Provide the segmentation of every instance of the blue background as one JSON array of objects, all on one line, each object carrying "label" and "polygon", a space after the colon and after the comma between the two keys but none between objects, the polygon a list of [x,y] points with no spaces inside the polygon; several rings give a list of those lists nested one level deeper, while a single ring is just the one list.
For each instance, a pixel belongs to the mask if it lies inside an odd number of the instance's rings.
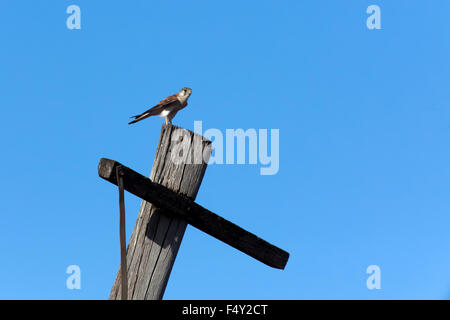
[{"label": "blue background", "polygon": [[[290,252],[291,256],[285,271],[273,269],[189,226],[166,289],[165,299],[450,299],[450,187],[450,109],[450,49],[449,0],[425,1],[177,1],[0,1],[0,72],[1,140],[0,299],[107,299],[119,265],[118,209],[116,188],[97,177],[97,163],[101,157],[113,158],[148,176],[150,172],[163,119],[151,118],[135,126],[127,126],[129,116],[143,111],[186,85],[194,89],[188,108],[178,114],[173,123],[192,130],[194,120],[203,120],[203,129],[280,128],[280,170],[276,176],[260,176],[260,165],[212,165],[208,168],[196,202]],[[139,198],[126,194],[127,233],[130,237],[140,204]],[[73,263],[81,267],[81,290],[66,289],[66,268]],[[81,30],[66,29],[67,7],[73,3],[81,7]],[[368,30],[366,8],[372,4],[380,5],[382,30]],[[368,290],[366,268],[373,264],[381,267],[381,290]]]}]

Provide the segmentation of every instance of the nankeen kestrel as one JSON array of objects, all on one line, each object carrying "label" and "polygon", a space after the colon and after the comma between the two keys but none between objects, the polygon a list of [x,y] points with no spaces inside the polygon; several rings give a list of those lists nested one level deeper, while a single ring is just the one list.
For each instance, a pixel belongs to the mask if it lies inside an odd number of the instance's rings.
[{"label": "nankeen kestrel", "polygon": [[179,111],[187,106],[187,101],[193,91],[189,88],[185,87],[177,93],[166,98],[160,101],[157,105],[153,107],[141,114],[131,117],[135,119],[128,124],[132,124],[154,115],[158,115],[166,119],[166,124],[171,123],[173,119],[177,113]]}]

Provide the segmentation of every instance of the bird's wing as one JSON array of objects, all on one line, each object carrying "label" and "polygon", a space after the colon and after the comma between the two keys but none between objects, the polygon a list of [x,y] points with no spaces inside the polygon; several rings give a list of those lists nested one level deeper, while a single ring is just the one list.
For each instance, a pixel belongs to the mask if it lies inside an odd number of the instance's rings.
[{"label": "bird's wing", "polygon": [[178,102],[177,94],[174,94],[160,101],[154,108],[160,106],[166,106],[174,102]]},{"label": "bird's wing", "polygon": [[165,108],[174,103],[178,103],[177,94],[174,94],[160,101],[158,104],[151,108],[141,114],[131,117],[135,119],[128,124],[132,124],[147,118],[153,115],[157,115],[161,113]]},{"label": "bird's wing", "polygon": [[175,109],[171,112],[170,113],[168,116],[171,121],[175,116],[176,116],[177,112],[186,107],[188,104],[186,101],[184,104],[179,106],[179,108]]}]

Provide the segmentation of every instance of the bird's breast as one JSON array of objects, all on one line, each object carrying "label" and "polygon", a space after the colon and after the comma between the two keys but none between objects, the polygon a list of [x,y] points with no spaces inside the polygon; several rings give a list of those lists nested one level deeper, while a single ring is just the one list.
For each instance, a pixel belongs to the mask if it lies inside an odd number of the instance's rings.
[{"label": "bird's breast", "polygon": [[169,115],[171,111],[166,109],[164,110],[160,113],[161,118],[162,117],[165,117]]}]

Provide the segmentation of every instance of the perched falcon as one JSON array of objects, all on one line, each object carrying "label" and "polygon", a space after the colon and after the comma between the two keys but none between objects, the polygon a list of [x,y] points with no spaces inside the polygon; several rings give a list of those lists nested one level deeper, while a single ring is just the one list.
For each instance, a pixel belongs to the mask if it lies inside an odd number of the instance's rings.
[{"label": "perched falcon", "polygon": [[171,123],[177,112],[187,106],[187,101],[192,92],[193,91],[189,88],[186,87],[177,93],[166,98],[161,101],[155,106],[141,114],[131,117],[135,119],[128,124],[132,124],[154,115],[158,115],[165,118],[166,124]]}]

